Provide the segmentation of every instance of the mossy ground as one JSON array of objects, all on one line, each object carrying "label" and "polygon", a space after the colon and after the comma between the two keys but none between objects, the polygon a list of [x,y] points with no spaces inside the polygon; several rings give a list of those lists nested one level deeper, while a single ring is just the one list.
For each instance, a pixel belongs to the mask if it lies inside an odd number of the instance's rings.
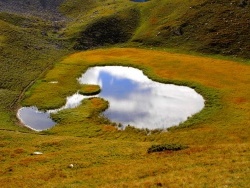
[{"label": "mossy ground", "polygon": [[[4,13],[0,12],[0,60],[1,58],[0,68],[1,72],[0,77],[0,110],[1,128],[16,129],[13,123],[15,120],[15,110],[21,97],[22,97],[23,91],[30,87],[36,79],[49,69],[52,68],[54,63],[68,53],[67,49],[63,48],[63,42],[55,39],[56,33],[53,33],[53,25],[49,22],[33,17],[26,17],[15,14]],[[43,32],[46,32],[48,35],[44,37]]]},{"label": "mossy ground", "polygon": [[[184,83],[188,86],[191,82],[199,90],[205,94],[207,102],[213,98],[212,94],[216,94],[218,101],[205,108],[200,114],[189,120],[191,125],[185,128],[171,129],[167,132],[155,131],[150,134],[147,130],[139,130],[129,126],[125,131],[120,131],[114,127],[112,123],[99,114],[107,108],[107,102],[98,98],[87,99],[77,109],[68,109],[52,116],[59,123],[50,130],[37,134],[4,131],[3,139],[3,178],[1,182],[6,182],[11,178],[21,185],[35,185],[67,187],[77,186],[84,187],[94,186],[107,187],[156,187],[160,185],[167,187],[178,187],[187,185],[191,187],[209,186],[216,187],[224,186],[235,187],[246,187],[249,183],[248,179],[250,150],[248,125],[249,121],[249,92],[247,88],[249,77],[249,65],[242,63],[225,60],[172,53],[160,51],[130,48],[111,48],[77,53],[69,56],[55,65],[53,69],[46,74],[42,82],[38,82],[24,101],[25,104],[34,104],[42,108],[49,107],[57,101],[64,101],[65,89],[68,93],[75,92],[81,86],[77,84],[76,78],[90,66],[103,65],[127,65],[141,68],[150,78],[164,82]],[[147,149],[153,144],[163,144],[166,143],[180,143],[190,148],[180,151],[169,151],[161,153],[147,154]],[[43,101],[44,97],[50,95],[51,85],[48,80],[58,80],[63,83],[63,87],[53,87],[56,94]],[[14,139],[19,139],[22,145],[16,145],[6,146]],[[40,156],[30,156],[32,152],[38,150],[45,153]],[[24,179],[36,179],[36,182],[24,183]],[[67,168],[72,163],[75,168]],[[240,70],[241,74],[234,74]],[[147,54],[147,58],[142,58]]]},{"label": "mossy ground", "polygon": [[100,93],[101,89],[99,85],[83,84],[80,90],[79,91],[80,94],[85,95],[95,95],[99,93]]}]

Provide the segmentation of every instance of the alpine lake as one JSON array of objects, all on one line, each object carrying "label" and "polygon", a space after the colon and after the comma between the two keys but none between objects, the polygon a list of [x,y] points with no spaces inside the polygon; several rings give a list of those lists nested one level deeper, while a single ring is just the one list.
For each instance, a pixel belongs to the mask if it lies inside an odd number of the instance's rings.
[{"label": "alpine lake", "polygon": [[[193,89],[185,86],[180,86],[172,84],[165,84],[156,82],[151,80],[140,70],[132,67],[116,66],[98,66],[89,68],[78,80],[80,84],[88,84],[99,85],[101,89],[100,93],[95,95],[83,95],[76,91],[76,93],[71,96],[67,97],[66,104],[59,109],[43,111],[39,111],[35,106],[29,107],[23,107],[18,110],[17,116],[24,125],[35,131],[42,131],[51,128],[57,124],[50,118],[50,114],[69,108],[74,108],[81,105],[82,100],[93,97],[100,97],[108,101],[109,105],[108,109],[103,112],[103,115],[112,121],[121,125],[120,128],[123,129],[129,125],[141,129],[147,129],[151,130],[156,129],[166,129],[172,126],[176,126],[185,121],[190,117],[203,109],[205,101],[202,96]],[[50,84],[58,84],[54,82]]]}]

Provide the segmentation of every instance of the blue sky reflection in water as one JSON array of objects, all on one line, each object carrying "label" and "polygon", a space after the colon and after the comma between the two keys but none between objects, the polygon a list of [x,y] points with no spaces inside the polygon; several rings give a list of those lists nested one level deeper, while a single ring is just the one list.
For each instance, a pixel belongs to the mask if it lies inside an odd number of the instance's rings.
[{"label": "blue sky reflection in water", "polygon": [[[198,112],[204,107],[204,101],[203,97],[190,88],[183,86],[178,86],[171,84],[164,84],[152,81],[146,76],[145,76],[141,70],[130,67],[114,66],[105,66],[103,67],[96,67],[90,68],[77,80],[83,84],[95,84],[101,86],[101,91],[99,95],[94,95],[97,97],[101,97],[109,102],[109,108],[104,113],[104,115],[114,122],[123,124],[123,126],[131,125],[138,128],[159,129],[164,129],[178,124],[184,121],[189,117]],[[80,105],[82,100],[89,98],[94,96],[83,96],[77,92],[74,95],[67,97],[65,105],[58,109],[45,111],[47,112],[38,111],[36,107],[23,107],[18,110],[18,117],[24,125],[34,130],[39,131],[48,129],[55,125],[54,121],[50,119],[50,113],[57,113],[58,111],[70,108],[74,108]]]},{"label": "blue sky reflection in water", "polygon": [[137,69],[129,67],[113,66],[106,66],[104,67],[95,67],[88,69],[78,81],[83,84],[95,84],[100,85],[102,92],[98,95],[108,101],[109,101],[109,108],[104,113],[104,115],[114,122],[120,123],[127,127],[128,124],[139,128],[158,129],[164,129],[174,125],[177,125],[185,120],[189,117],[198,112],[204,107],[204,98],[189,87],[158,83],[151,80],[143,74],[143,72]]},{"label": "blue sky reflection in water", "polygon": [[50,115],[48,112],[44,112],[40,111],[35,107],[24,107],[20,109],[19,109],[17,114],[22,123],[28,127],[36,131],[41,131],[50,128],[56,124],[50,117]]}]

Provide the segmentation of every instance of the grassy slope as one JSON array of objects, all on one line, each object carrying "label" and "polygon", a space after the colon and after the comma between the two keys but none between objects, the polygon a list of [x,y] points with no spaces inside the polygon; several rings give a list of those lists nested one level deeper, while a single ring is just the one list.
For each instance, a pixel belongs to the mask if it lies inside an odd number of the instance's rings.
[{"label": "grassy slope", "polygon": [[[38,82],[26,94],[25,104],[37,104],[44,108],[61,105],[67,95],[80,88],[75,79],[90,65],[101,64],[124,64],[142,68],[152,78],[159,81],[181,83],[193,86],[206,97],[210,103],[204,111],[183,125],[187,128],[175,129],[162,133],[157,132],[147,137],[147,132],[129,128],[123,132],[116,130],[109,122],[102,118],[97,118],[98,113],[107,107],[106,102],[98,99],[87,100],[79,108],[72,110],[65,110],[54,117],[60,124],[49,131],[41,133],[35,133],[15,125],[14,110],[10,108],[26,86],[39,76],[47,67],[52,67],[53,63],[68,52],[60,49],[62,45],[51,24],[35,18],[26,18],[15,15],[8,15],[0,13],[0,51],[1,62],[0,89],[0,141],[0,187],[88,187],[92,186],[109,187],[155,187],[159,186],[170,187],[221,187],[225,186],[234,187],[246,187],[250,184],[248,176],[250,163],[249,158],[250,154],[249,133],[248,127],[249,123],[249,65],[236,62],[155,51],[135,49],[111,49],[91,51],[75,54],[68,57],[56,65],[54,69],[47,74],[45,78],[39,78]],[[208,41],[220,43],[232,35],[236,39],[232,43],[235,49],[240,49],[239,42],[243,42],[243,49],[241,53],[234,51],[232,53],[244,57],[249,51],[247,40],[249,32],[245,32],[248,28],[247,21],[249,6],[242,8],[238,7],[236,1],[232,1],[233,7],[226,1],[214,1],[208,4],[204,3],[209,1],[172,1],[168,0],[154,1],[139,4],[120,0],[83,1],[76,1],[68,1],[61,7],[62,11],[70,16],[73,20],[62,34],[71,40],[75,40],[84,29],[103,16],[113,16],[116,11],[123,13],[132,8],[139,8],[141,12],[141,22],[130,42],[124,45],[134,45],[182,48],[186,53],[188,49],[203,51]],[[148,147],[156,143],[170,143],[188,144],[190,148],[182,151],[157,154],[146,154]],[[191,23],[182,28],[184,32],[182,36],[173,35],[173,30],[186,22]],[[233,29],[230,24],[221,24],[220,15],[224,11],[224,19],[233,18]],[[212,32],[207,34],[207,29],[203,26],[207,20],[211,21]],[[59,79],[58,87],[51,88],[47,81]],[[29,155],[36,150],[44,152],[41,156]],[[214,38],[214,27],[220,32],[219,38]],[[217,45],[220,54],[226,50],[223,46]],[[233,16],[226,14],[228,9],[234,12]],[[68,77],[69,73],[74,75],[65,80],[62,75]],[[67,166],[72,163],[76,166],[72,169]],[[48,36],[41,35],[41,31],[46,31]],[[47,92],[51,92],[50,98],[46,97]],[[237,31],[241,37],[233,35]],[[189,6],[196,7],[190,11]],[[52,92],[57,89],[58,93]]]},{"label": "grassy slope", "polygon": [[219,0],[215,1],[207,0],[194,0],[190,1],[186,0],[179,0],[175,1],[167,0],[163,0],[157,1],[158,6],[156,6],[156,1],[153,0],[149,5],[142,8],[142,12],[143,24],[139,29],[133,40],[149,45],[166,46],[173,48],[180,48],[184,50],[189,50],[207,53],[246,57],[249,58],[250,45],[247,41],[249,37],[249,32],[246,31],[250,29],[250,19],[249,21],[250,13],[250,6],[242,7],[239,6],[239,1],[235,1]]},{"label": "grassy slope", "polygon": [[[132,45],[153,46],[175,48],[185,51],[196,51],[200,53],[228,55],[238,57],[249,58],[250,45],[248,41],[250,25],[250,4],[244,7],[240,7],[238,1],[234,0],[230,1],[224,0],[210,1],[212,0],[178,0],[174,1],[170,0],[152,0],[145,3],[135,3],[131,1],[121,1],[105,0],[90,2],[87,7],[85,3],[77,4],[78,0],[74,5],[68,3],[66,8],[62,8],[63,12],[73,17],[77,15],[77,19],[69,24],[64,37],[77,38],[81,37],[81,33],[94,24],[102,17],[118,16],[120,12],[126,12],[126,10],[137,9],[141,10],[139,16],[140,24],[134,34],[130,41]],[[84,10],[79,13],[71,11],[76,7],[79,7],[75,10]],[[128,21],[133,22],[130,18]]]},{"label": "grassy slope", "polygon": [[[0,44],[1,51],[0,55],[1,61],[0,68],[1,72],[0,79],[0,98],[1,119],[3,122],[7,121],[8,126],[2,123],[1,128],[7,128],[11,125],[11,121],[5,111],[7,110],[15,108],[16,102],[24,89],[43,72],[48,68],[52,66],[55,60],[60,58],[65,50],[62,50],[60,41],[56,41],[53,39],[54,35],[52,25],[37,18],[27,18],[13,14],[0,13],[0,26],[1,46]],[[42,31],[48,34],[50,36],[42,36]]]},{"label": "grassy slope", "polygon": [[[110,187],[151,187],[159,185],[174,187],[186,186],[195,187],[205,186],[218,187],[224,186],[239,187],[246,187],[249,183],[248,177],[249,167],[249,131],[247,126],[249,122],[249,91],[245,89],[248,85],[249,75],[249,65],[230,61],[186,55],[177,54],[160,51],[130,48],[113,48],[109,49],[89,51],[73,54],[59,63],[43,78],[43,82],[38,82],[24,102],[48,107],[64,98],[64,92],[60,86],[60,82],[68,92],[74,92],[80,87],[75,80],[88,66],[110,64],[119,64],[139,67],[152,78],[163,81],[175,80],[175,82],[192,83],[204,94],[216,92],[219,102],[204,110],[204,114],[190,119],[191,127],[171,130],[167,132],[156,132],[147,136],[147,132],[129,128],[124,131],[118,131],[105,119],[98,117],[98,113],[107,107],[106,102],[99,99],[86,100],[81,106],[75,109],[62,111],[53,117],[60,123],[49,131],[44,131],[45,135],[37,137],[30,134],[24,136],[34,138],[34,144],[23,141],[24,145],[5,149],[13,155],[4,157],[8,162],[3,171],[6,175],[2,182],[9,181],[8,174],[23,186],[22,179],[37,179],[31,184],[49,186],[62,186],[62,182],[66,187],[76,186],[85,187],[93,186]],[[156,143],[182,143],[191,147],[183,151],[157,154],[146,154],[147,148]],[[50,91],[50,80],[59,80],[58,87],[53,86],[57,94],[46,100],[42,100]],[[30,153],[36,150],[43,151],[45,155],[39,156],[31,156]],[[30,168],[38,169],[27,175],[19,173]],[[3,139],[8,142],[9,137],[23,137],[18,133]],[[76,166],[72,169],[67,167],[71,162]],[[207,95],[209,100],[213,99],[212,95]],[[241,71],[241,75],[233,73]],[[207,109],[211,112],[206,115]],[[146,54],[148,59],[143,58]],[[208,185],[208,181],[213,181]]]}]

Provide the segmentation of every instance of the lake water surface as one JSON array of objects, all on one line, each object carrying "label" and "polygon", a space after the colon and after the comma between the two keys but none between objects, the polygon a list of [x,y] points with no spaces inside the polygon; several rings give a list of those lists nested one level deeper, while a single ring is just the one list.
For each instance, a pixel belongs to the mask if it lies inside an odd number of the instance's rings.
[{"label": "lake water surface", "polygon": [[40,131],[45,130],[50,128],[56,124],[50,117],[50,114],[47,112],[40,111],[35,107],[24,107],[20,109],[19,108],[17,116],[21,121],[22,123],[33,130],[38,131]]},{"label": "lake water surface", "polygon": [[158,129],[164,129],[174,125],[177,125],[185,120],[190,116],[200,111],[204,106],[204,100],[202,96],[189,87],[182,86],[178,86],[171,84],[164,84],[152,81],[148,77],[144,75],[142,71],[131,67],[113,66],[108,66],[104,67],[95,67],[88,69],[78,81],[83,84],[99,84],[102,90],[99,96],[109,101],[109,108],[103,113],[106,117],[115,122],[121,123],[125,126],[129,124],[138,128]]},{"label": "lake water surface", "polygon": [[[202,96],[189,87],[183,86],[178,86],[171,84],[164,84],[152,81],[146,76],[145,76],[141,70],[129,67],[115,66],[105,66],[103,67],[96,67],[90,68],[77,80],[82,84],[95,84],[100,86],[101,90],[100,94],[95,96],[103,98],[109,102],[109,107],[103,114],[112,121],[117,123],[121,123],[123,127],[130,125],[137,128],[160,129],[165,129],[172,126],[177,125],[184,121],[189,117],[198,112],[204,107],[204,100]],[[67,98],[67,104],[61,108],[56,110],[49,111],[45,114],[54,113],[67,108],[74,108],[81,104],[82,100],[92,96],[84,96],[77,93]],[[24,124],[28,124],[23,119],[20,112],[20,118]],[[25,108],[21,108],[22,111],[25,111]],[[29,125],[27,126],[31,127],[34,125]],[[39,130],[42,128],[36,129]]]}]

